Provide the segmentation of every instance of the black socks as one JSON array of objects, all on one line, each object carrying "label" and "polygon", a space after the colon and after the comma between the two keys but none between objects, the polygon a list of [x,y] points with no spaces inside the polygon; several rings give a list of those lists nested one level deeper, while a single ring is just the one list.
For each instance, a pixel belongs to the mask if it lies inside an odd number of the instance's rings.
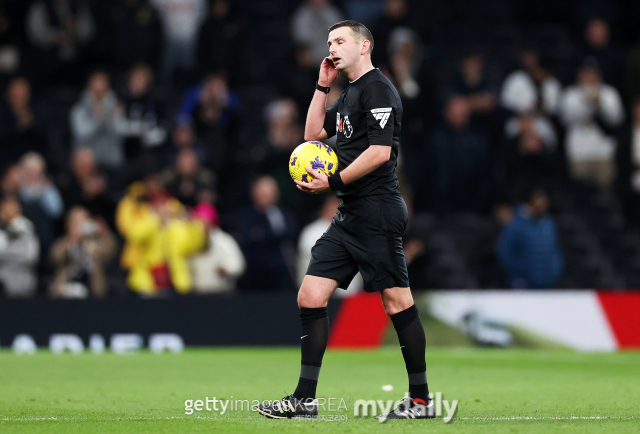
[{"label": "black socks", "polygon": [[412,398],[422,400],[427,404],[429,395],[426,373],[426,364],[425,360],[426,342],[423,326],[419,317],[417,307],[414,305],[403,311],[390,315],[393,324],[398,336],[409,379],[409,393]]},{"label": "black socks", "polygon": [[[301,369],[298,385],[293,394],[297,399],[315,398],[316,390],[323,356],[327,346],[329,331],[328,311],[326,307],[320,308],[300,308],[300,315],[302,328],[301,339]],[[390,316],[398,336],[409,379],[409,393],[412,398],[422,400],[427,404],[429,395],[426,373],[426,364],[425,360],[426,342],[424,331],[416,306],[414,305],[407,309]]]},{"label": "black socks", "polygon": [[301,371],[298,385],[293,394],[297,399],[315,398],[317,384],[323,357],[328,341],[329,330],[328,311],[326,306],[319,308],[300,308],[300,315],[302,328],[301,339]]}]

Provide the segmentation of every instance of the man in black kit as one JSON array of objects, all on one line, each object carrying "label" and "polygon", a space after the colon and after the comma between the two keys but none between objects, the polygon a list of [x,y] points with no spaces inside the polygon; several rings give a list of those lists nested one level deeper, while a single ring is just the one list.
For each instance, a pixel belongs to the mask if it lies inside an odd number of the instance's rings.
[{"label": "man in black kit", "polygon": [[[337,288],[346,288],[357,272],[361,272],[366,292],[380,292],[382,303],[397,332],[409,379],[409,396],[392,412],[381,417],[387,419],[434,418],[434,406],[429,397],[426,374],[424,330],[411,294],[403,249],[402,238],[408,219],[407,208],[399,192],[399,184],[395,173],[400,137],[402,102],[393,84],[371,62],[373,37],[365,25],[347,19],[332,26],[328,38],[329,56],[322,62],[316,89],[308,111],[305,128],[305,140],[322,140],[337,134],[336,150],[340,171],[328,177],[306,168],[313,180],[308,183],[295,181],[299,189],[312,194],[333,190],[343,200],[330,226],[312,249],[312,257],[298,296],[302,329],[301,343],[302,363],[298,385],[293,394],[271,404],[256,406],[256,410],[270,418],[314,417],[318,414],[315,396],[322,360],[328,341],[329,329],[327,309],[328,299]],[[327,93],[339,73],[347,77],[350,83],[336,102],[326,110]]]}]

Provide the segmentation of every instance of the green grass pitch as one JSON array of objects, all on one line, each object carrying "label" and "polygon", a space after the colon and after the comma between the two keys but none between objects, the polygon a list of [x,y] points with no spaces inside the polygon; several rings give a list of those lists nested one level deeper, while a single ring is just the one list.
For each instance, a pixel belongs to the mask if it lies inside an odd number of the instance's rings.
[{"label": "green grass pitch", "polygon": [[[445,424],[441,419],[390,421],[382,425],[372,418],[353,417],[354,399],[390,400],[401,397],[406,387],[406,376],[400,350],[386,347],[376,351],[328,351],[325,357],[317,396],[344,398],[348,408],[337,413],[348,417],[347,421],[321,421],[269,420],[251,411],[228,411],[225,415],[205,410],[185,416],[184,402],[188,399],[222,398],[229,399],[278,399],[294,390],[299,367],[299,350],[294,348],[240,348],[190,349],[181,354],[155,354],[145,351],[131,355],[101,354],[55,355],[43,350],[34,355],[16,355],[6,350],[0,351],[0,433],[173,433],[182,432],[281,433],[381,433],[392,432],[505,433],[552,432],[573,433],[640,432],[640,352],[605,354],[530,350],[427,349],[427,357],[430,391],[442,391],[446,400],[459,400],[459,408],[453,423]],[[382,392],[381,385],[394,385],[394,392]]]}]

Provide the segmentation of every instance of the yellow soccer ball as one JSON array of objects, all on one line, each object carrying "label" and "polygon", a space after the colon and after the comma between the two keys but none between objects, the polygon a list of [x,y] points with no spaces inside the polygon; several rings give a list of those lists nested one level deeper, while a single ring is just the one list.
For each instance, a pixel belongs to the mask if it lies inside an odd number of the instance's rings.
[{"label": "yellow soccer ball", "polygon": [[306,170],[305,167],[309,166],[315,171],[329,176],[335,173],[338,168],[338,159],[334,150],[329,146],[324,143],[316,141],[310,141],[302,144],[295,148],[291,155],[289,163],[289,169],[292,179],[304,182],[311,182],[313,178]]}]

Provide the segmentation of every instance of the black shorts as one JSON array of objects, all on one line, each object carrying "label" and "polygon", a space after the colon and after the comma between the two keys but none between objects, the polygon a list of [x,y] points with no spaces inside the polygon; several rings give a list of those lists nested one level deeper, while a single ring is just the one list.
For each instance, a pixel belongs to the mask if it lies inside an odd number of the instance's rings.
[{"label": "black shorts", "polygon": [[403,250],[403,235],[408,219],[408,214],[406,204],[400,195],[378,195],[360,197],[345,201],[340,205],[328,229],[316,243],[310,252],[312,256],[306,274],[338,280],[340,288],[346,289],[359,270],[364,280],[364,291],[374,292],[393,287],[409,287],[409,282],[406,263]]}]

